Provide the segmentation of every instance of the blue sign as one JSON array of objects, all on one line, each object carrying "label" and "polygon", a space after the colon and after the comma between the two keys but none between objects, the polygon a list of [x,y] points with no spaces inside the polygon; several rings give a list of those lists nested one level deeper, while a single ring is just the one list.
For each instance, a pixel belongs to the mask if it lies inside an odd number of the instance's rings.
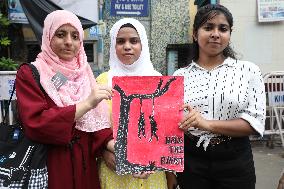
[{"label": "blue sign", "polygon": [[93,26],[89,28],[89,33],[90,37],[98,37],[98,26],[96,25],[97,26]]},{"label": "blue sign", "polygon": [[148,0],[111,0],[111,8],[110,15],[113,16],[125,16],[142,17],[147,17],[148,15]]},{"label": "blue sign", "polygon": [[25,13],[24,13],[21,5],[19,0],[8,0],[8,14],[9,20],[13,23],[28,23],[27,17],[26,17]]}]

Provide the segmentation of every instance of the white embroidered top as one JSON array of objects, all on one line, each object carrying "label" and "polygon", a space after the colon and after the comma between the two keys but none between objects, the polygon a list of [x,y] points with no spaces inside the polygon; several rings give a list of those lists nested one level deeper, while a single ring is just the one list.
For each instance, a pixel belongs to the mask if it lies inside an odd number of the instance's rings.
[{"label": "white embroidered top", "polygon": [[[260,69],[254,64],[250,62],[237,60],[228,57],[222,64],[209,71],[204,69],[194,62],[192,62],[189,66],[180,69],[175,72],[174,75],[179,76],[184,76],[184,102],[200,112],[205,119],[212,120],[229,120],[237,118],[241,118],[249,122],[252,127],[261,135],[263,135],[264,129],[266,105],[265,90],[262,75]],[[197,129],[190,129],[191,134],[200,137],[197,146],[199,147],[202,142],[205,151],[212,137],[218,136],[218,135],[205,131],[201,131]]]}]

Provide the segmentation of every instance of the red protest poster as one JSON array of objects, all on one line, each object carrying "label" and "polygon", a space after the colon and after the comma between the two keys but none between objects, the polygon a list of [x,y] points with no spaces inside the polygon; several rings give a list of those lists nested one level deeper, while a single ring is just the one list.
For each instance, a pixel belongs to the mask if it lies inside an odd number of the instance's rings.
[{"label": "red protest poster", "polygon": [[118,174],[124,174],[138,172],[157,170],[173,170],[179,172],[183,171],[184,161],[183,131],[178,128],[178,123],[181,119],[184,111],[179,111],[183,104],[184,90],[183,77],[179,76],[126,76],[122,77],[113,77],[112,84],[113,82],[114,95],[112,99],[112,109],[113,125],[115,141],[116,168]]}]

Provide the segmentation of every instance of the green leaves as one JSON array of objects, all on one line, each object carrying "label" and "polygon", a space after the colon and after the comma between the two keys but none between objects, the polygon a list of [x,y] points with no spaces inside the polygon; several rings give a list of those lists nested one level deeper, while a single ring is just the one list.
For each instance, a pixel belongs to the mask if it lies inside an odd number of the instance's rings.
[{"label": "green leaves", "polygon": [[0,38],[0,42],[1,46],[6,46],[10,45],[11,40],[8,39],[8,37],[2,37],[4,38]]},{"label": "green leaves", "polygon": [[[8,27],[10,24],[9,19],[8,21],[7,16],[3,15],[0,11],[0,49],[3,48],[4,48],[10,45],[11,41],[8,37],[7,35],[8,31]],[[12,71],[17,70],[18,64],[13,60],[9,58],[3,57],[1,57],[0,60],[0,71]],[[3,3],[2,1],[1,3]]]},{"label": "green leaves", "polygon": [[6,46],[10,45],[10,41],[7,36],[8,31],[8,27],[10,23],[8,19],[1,13],[0,14],[0,46]]},{"label": "green leaves", "polygon": [[5,27],[6,25],[6,27],[10,24],[9,20],[5,17],[4,17],[2,13],[0,13],[0,22],[1,28],[0,29],[4,26]]},{"label": "green leaves", "polygon": [[0,60],[0,71],[12,71],[17,70],[18,66],[18,64],[13,60],[9,58],[3,57],[1,57]]}]

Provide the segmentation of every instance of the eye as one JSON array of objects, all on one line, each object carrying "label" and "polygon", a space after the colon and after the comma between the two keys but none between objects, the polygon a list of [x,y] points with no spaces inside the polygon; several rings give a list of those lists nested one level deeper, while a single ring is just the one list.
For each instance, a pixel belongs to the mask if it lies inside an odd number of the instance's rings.
[{"label": "eye", "polygon": [[226,32],[229,31],[229,27],[227,26],[220,26],[219,30],[222,32]]},{"label": "eye", "polygon": [[116,44],[121,45],[125,43],[125,40],[122,38],[117,38],[116,40]]},{"label": "eye", "polygon": [[61,32],[57,32],[56,31],[55,36],[59,38],[63,38],[65,35],[65,33],[60,31]]},{"label": "eye", "polygon": [[73,39],[75,40],[79,40],[79,34],[77,33],[73,33],[72,36]]},{"label": "eye", "polygon": [[204,25],[203,28],[205,31],[209,31],[212,30],[213,27],[210,25]]},{"label": "eye", "polygon": [[131,44],[135,44],[140,43],[140,39],[136,37],[135,38],[131,38],[130,41]]}]

